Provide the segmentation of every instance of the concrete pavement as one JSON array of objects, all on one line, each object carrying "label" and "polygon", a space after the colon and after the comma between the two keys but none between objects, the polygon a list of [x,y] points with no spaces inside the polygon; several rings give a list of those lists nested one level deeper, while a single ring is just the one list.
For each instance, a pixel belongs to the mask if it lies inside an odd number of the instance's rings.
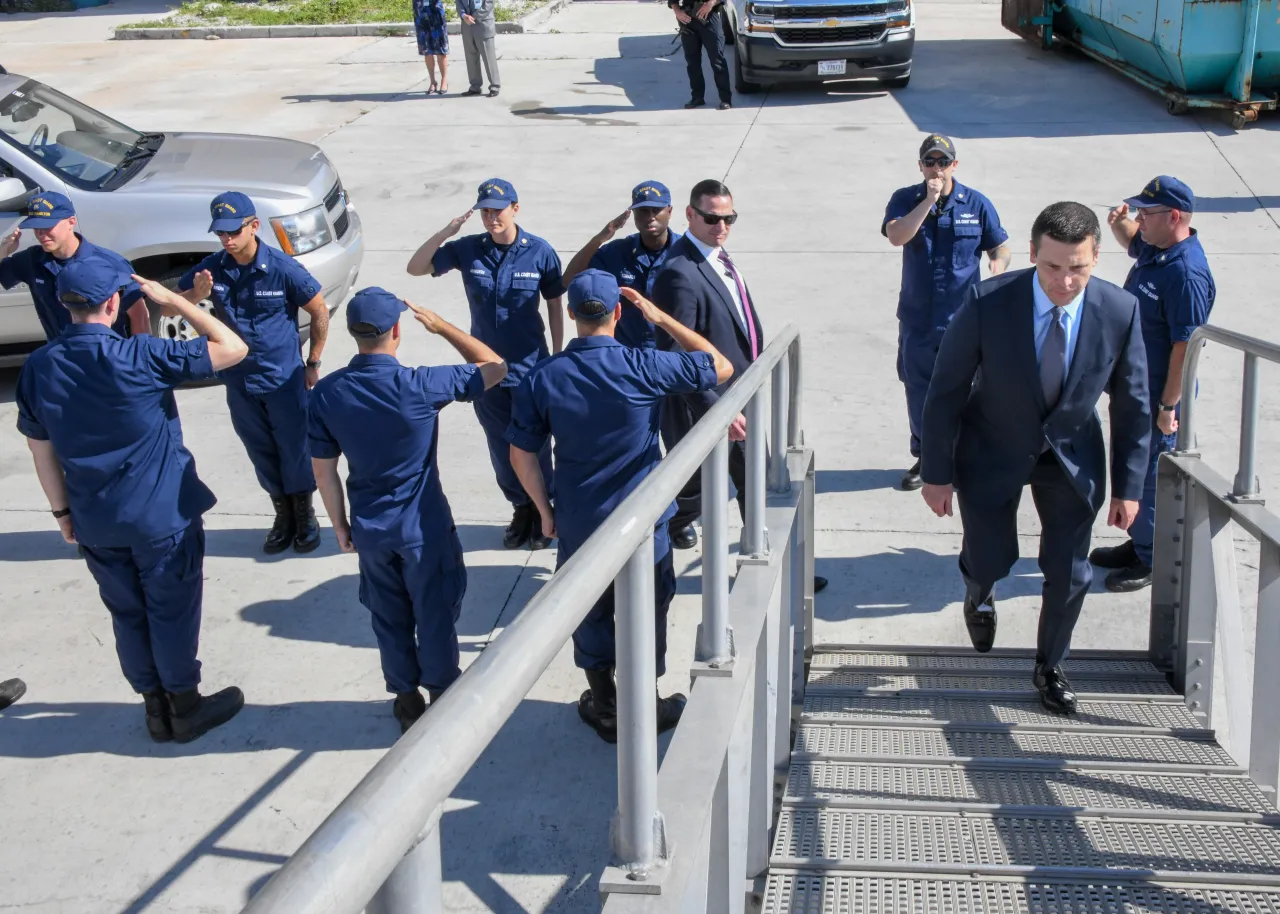
[{"label": "concrete pavement", "polygon": [[[1001,30],[997,4],[923,0],[913,84],[897,94],[860,84],[744,96],[732,112],[680,110],[688,92],[670,13],[662,3],[578,2],[534,34],[499,37],[504,92],[499,99],[424,98],[425,72],[410,38],[113,43],[57,20],[0,22],[6,68],[37,77],[141,129],[265,132],[318,142],[335,162],[364,220],[368,250],[361,276],[466,324],[458,278],[412,279],[402,269],[411,250],[470,203],[478,181],[500,173],[518,186],[524,227],[551,240],[565,260],[622,206],[636,181],[658,177],[680,193],[701,177],[722,177],[735,191],[740,218],[730,246],[749,279],[767,329],[795,320],[806,333],[806,436],[818,450],[819,569],[833,584],[818,600],[819,638],[848,641],[964,643],[955,567],[959,522],[933,519],[918,496],[892,489],[908,460],[904,399],[894,373],[899,256],[878,233],[888,193],[918,177],[913,162],[921,134],[938,129],[958,142],[962,179],[994,199],[1023,267],[1030,223],[1043,204],[1070,197],[1102,209],[1137,191],[1155,172],[1178,173],[1202,199],[1196,219],[1220,288],[1214,322],[1274,339],[1275,270],[1280,266],[1280,120],[1270,119],[1237,135],[1212,118],[1173,118],[1145,91],[1085,61],[1043,52]],[[396,736],[365,611],[356,601],[356,565],[328,540],[316,556],[266,559],[257,551],[267,509],[215,388],[179,394],[187,441],[220,503],[210,516],[203,657],[208,688],[241,684],[249,703],[236,722],[187,747],[151,745],[142,732],[139,707],[116,669],[109,622],[83,565],[57,536],[14,423],[13,372],[0,373],[0,678],[22,675],[31,691],[0,718],[0,797],[7,851],[0,858],[0,906],[32,912],[234,912],[362,776]],[[583,686],[566,649],[455,795],[442,826],[448,907],[459,911],[593,911],[615,789],[612,752],[578,722],[572,704]],[[551,553],[504,552],[498,543],[508,512],[494,484],[470,407],[454,406],[442,415],[440,467],[467,550],[471,584],[460,627],[467,663],[526,602],[555,565]],[[1234,472],[1240,360],[1212,347],[1203,357],[1202,450],[1229,476]],[[1003,590],[1000,645],[1032,644],[1038,600],[1034,515],[1023,507],[1024,558]],[[1086,605],[1078,647],[1143,646],[1143,597],[1094,594]],[[697,553],[678,553],[683,573],[673,621],[667,691],[684,687],[698,609]],[[1260,470],[1265,484],[1279,475],[1280,409],[1265,397]],[[450,362],[448,347],[410,329],[404,358]],[[1107,240],[1099,275],[1121,282],[1128,258]],[[326,366],[340,365],[354,348],[339,329],[326,354]],[[1243,590],[1256,572],[1256,549],[1240,549]],[[465,69],[454,59],[450,87],[465,89]],[[1265,367],[1262,390],[1276,390],[1277,371]]]}]

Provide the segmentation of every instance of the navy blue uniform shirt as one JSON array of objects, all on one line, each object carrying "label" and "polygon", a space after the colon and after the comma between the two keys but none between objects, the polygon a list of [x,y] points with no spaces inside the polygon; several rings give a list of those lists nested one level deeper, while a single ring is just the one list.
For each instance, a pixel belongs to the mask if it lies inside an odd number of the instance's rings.
[{"label": "navy blue uniform shirt", "polygon": [[[66,264],[94,253],[118,262],[126,276],[134,272],[128,261],[114,252],[92,244],[76,233],[80,243],[75,253],[66,260],[59,260],[36,244],[0,261],[0,286],[7,290],[19,283],[27,284],[47,340],[53,340],[72,322],[69,310],[57,299],[56,278]],[[143,296],[138,284],[130,279],[121,291],[120,313],[113,327],[120,336],[128,336],[130,332],[128,317],[125,312]]]},{"label": "navy blue uniform shirt", "polygon": [[[589,268],[599,269],[612,274],[620,286],[632,288],[649,298],[653,280],[675,241],[682,237],[680,233],[669,231],[666,245],[659,251],[650,251],[644,244],[639,233],[608,242],[600,247],[590,261]],[[622,300],[622,316],[615,329],[615,338],[625,345],[640,348],[656,348],[656,337],[654,328],[631,302]]]},{"label": "navy blue uniform shirt", "polygon": [[308,420],[311,455],[317,458],[335,458],[345,453],[348,465],[347,490],[350,503],[352,538],[359,551],[448,543],[454,525],[449,504],[441,488],[436,463],[439,409],[454,401],[469,401],[484,392],[483,376],[475,365],[412,368],[402,365],[393,355],[359,354],[345,367],[321,379],[311,392]]},{"label": "navy blue uniform shirt", "polygon": [[432,260],[433,275],[440,276],[454,269],[461,270],[471,316],[470,334],[491,347],[508,363],[508,373],[500,386],[516,387],[531,367],[549,354],[538,300],[555,298],[564,294],[560,259],[549,243],[518,228],[516,240],[505,248],[496,244],[488,233],[466,236],[447,242],[438,249]]},{"label": "navy blue uniform shirt", "polygon": [[302,363],[297,317],[299,309],[322,291],[319,282],[292,257],[259,241],[254,260],[244,266],[239,265],[229,253],[222,251],[210,255],[179,278],[178,289],[183,292],[193,288],[195,274],[209,270],[214,282],[211,298],[216,316],[231,328],[249,346],[249,354],[241,363],[218,374],[226,384],[234,384],[251,394],[266,394],[279,388],[294,374]]},{"label": "navy blue uniform shirt", "polygon": [[57,338],[31,355],[22,370],[17,386],[18,430],[28,438],[51,441],[65,474],[71,517],[78,542],[90,547],[127,547],[140,545],[180,533],[216,503],[213,493],[197,478],[193,456],[185,449],[172,388],[187,381],[210,379],[214,374],[205,338],[188,341],[163,340],[147,335],[124,339],[103,324],[72,324]]},{"label": "navy blue uniform shirt", "polygon": [[[577,550],[617,505],[646,477],[660,461],[659,434],[660,405],[663,397],[714,388],[717,382],[713,359],[707,352],[668,352],[627,347],[607,335],[572,339],[564,351],[538,364],[516,391],[507,440],[520,449],[536,453],[554,433],[555,521],[560,540],[559,565]],[[676,512],[674,501],[666,510],[655,531],[655,560],[663,557],[670,548],[666,522]]]},{"label": "navy blue uniform shirt", "polygon": [[1147,354],[1149,392],[1153,403],[1160,401],[1167,378],[1169,361],[1173,343],[1188,341],[1194,329],[1207,321],[1216,297],[1216,287],[1200,242],[1194,231],[1189,238],[1167,249],[1157,248],[1136,235],[1128,252],[1135,260],[1123,287],[1139,300],[1143,339]]},{"label": "navy blue uniform shirt", "polygon": [[[979,282],[982,253],[999,247],[1009,238],[992,203],[979,192],[954,181],[952,192],[940,211],[935,204],[914,237],[903,246],[902,280],[897,313],[898,319],[913,329],[924,331],[944,331],[961,305],[968,290]],[[888,222],[907,216],[927,196],[924,182],[896,190],[888,203],[881,232],[886,235]]]}]

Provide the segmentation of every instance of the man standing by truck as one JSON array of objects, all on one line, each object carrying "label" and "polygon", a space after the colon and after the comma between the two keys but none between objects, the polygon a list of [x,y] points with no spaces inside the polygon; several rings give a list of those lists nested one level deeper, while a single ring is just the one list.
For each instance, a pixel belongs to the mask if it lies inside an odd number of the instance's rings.
[{"label": "man standing by truck", "polygon": [[705,79],[702,67],[702,51],[705,49],[711,65],[720,101],[718,107],[720,111],[732,108],[732,93],[725,51],[725,39],[720,8],[722,0],[667,0],[679,24],[679,32],[691,90],[691,99],[683,107],[687,109],[705,106]]},{"label": "man standing by truck", "polygon": [[969,289],[979,282],[982,252],[988,255],[992,276],[1007,270],[1012,255],[1005,243],[1008,237],[991,202],[982,194],[953,180],[958,163],[954,144],[946,135],[930,134],[920,148],[919,167],[925,181],[895,191],[888,204],[881,231],[894,246],[903,248],[902,282],[897,312],[900,325],[897,367],[899,378],[905,385],[910,431],[910,454],[916,460],[900,481],[903,490],[920,489],[920,436],[924,405],[942,337]]}]

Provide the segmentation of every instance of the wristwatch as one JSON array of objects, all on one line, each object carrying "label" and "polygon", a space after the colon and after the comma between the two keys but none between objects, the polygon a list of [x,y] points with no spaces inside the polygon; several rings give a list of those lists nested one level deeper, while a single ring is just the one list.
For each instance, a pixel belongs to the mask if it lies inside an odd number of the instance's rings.
[{"label": "wristwatch", "polygon": [[305,362],[306,368],[318,369],[321,365],[321,359],[309,359]]},{"label": "wristwatch", "polygon": [[1177,409],[1177,405],[1166,405],[1161,402],[1158,406],[1160,412],[1173,412]]},{"label": "wristwatch", "polygon": [[54,518],[59,519],[68,516],[71,512],[70,508],[69,507],[58,510],[51,511]]}]

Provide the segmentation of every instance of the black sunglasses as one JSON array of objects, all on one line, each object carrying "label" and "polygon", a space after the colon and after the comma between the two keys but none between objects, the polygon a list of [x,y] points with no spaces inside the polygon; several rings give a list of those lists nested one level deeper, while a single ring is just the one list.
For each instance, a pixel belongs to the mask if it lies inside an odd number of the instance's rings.
[{"label": "black sunglasses", "polygon": [[231,237],[237,237],[248,227],[252,220],[250,220],[241,224],[239,228],[233,231],[216,230],[214,234],[220,238]]},{"label": "black sunglasses", "polygon": [[935,167],[949,167],[954,160],[946,157],[930,157],[921,159],[923,165]]},{"label": "black sunglasses", "polygon": [[705,212],[696,206],[691,206],[702,218],[708,225],[715,225],[723,221],[727,225],[732,225],[736,223],[738,216],[737,212],[726,215],[717,214]]}]

